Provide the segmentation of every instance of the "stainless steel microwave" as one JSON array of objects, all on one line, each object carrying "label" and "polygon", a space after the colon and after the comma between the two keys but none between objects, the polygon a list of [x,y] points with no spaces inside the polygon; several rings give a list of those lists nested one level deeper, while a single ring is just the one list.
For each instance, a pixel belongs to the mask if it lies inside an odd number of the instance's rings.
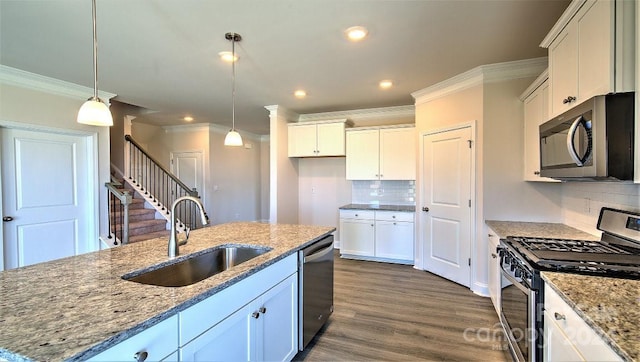
[{"label": "stainless steel microwave", "polygon": [[582,179],[599,180],[633,180],[634,172],[634,91],[593,97],[559,116],[539,126],[540,148],[541,176],[565,180],[578,180]]}]

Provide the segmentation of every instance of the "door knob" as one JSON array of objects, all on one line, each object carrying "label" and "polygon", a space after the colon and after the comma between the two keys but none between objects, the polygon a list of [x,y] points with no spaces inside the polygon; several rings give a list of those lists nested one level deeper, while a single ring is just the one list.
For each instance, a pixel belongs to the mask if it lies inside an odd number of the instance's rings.
[{"label": "door knob", "polygon": [[427,207],[422,207],[422,211],[427,212],[429,212],[429,208]]},{"label": "door knob", "polygon": [[3,222],[9,222],[14,220],[13,217],[9,216],[5,216],[4,218],[3,216]]}]

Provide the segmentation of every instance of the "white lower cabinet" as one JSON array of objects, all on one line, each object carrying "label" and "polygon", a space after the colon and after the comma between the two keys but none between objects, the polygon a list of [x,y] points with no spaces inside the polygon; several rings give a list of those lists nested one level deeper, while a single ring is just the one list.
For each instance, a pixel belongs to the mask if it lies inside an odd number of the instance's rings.
[{"label": "white lower cabinet", "polygon": [[499,316],[501,312],[500,309],[500,303],[501,281],[502,277],[500,267],[500,258],[497,251],[497,248],[499,244],[499,238],[493,230],[489,228],[488,231],[488,287],[491,300],[498,315]]},{"label": "white lower cabinet", "polygon": [[289,277],[250,303],[235,312],[184,346],[180,350],[180,361],[287,361],[292,359],[297,352],[297,314],[294,306],[297,302],[297,273]]},{"label": "white lower cabinet", "polygon": [[89,361],[117,361],[128,360],[135,361],[139,359],[149,361],[153,361],[170,360],[171,354],[176,352],[178,348],[178,316],[175,315],[127,339],[89,359]]},{"label": "white lower cabinet", "polygon": [[169,318],[137,334],[89,359],[93,361],[121,361],[125,360],[168,361],[254,361],[260,360],[279,361],[290,361],[298,351],[298,261],[297,254],[293,254],[228,287]]},{"label": "white lower cabinet", "polygon": [[341,256],[346,257],[360,257],[364,259],[395,262],[409,264],[413,263],[414,257],[414,212],[355,210],[340,210],[340,228]]},{"label": "white lower cabinet", "polygon": [[543,361],[622,361],[620,357],[552,288],[546,285],[545,290],[544,325],[544,342]]}]

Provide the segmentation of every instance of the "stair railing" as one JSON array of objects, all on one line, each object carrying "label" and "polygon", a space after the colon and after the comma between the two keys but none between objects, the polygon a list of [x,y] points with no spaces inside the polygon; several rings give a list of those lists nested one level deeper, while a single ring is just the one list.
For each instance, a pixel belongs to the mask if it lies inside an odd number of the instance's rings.
[{"label": "stair railing", "polygon": [[[169,220],[171,216],[170,211],[171,206],[176,199],[183,196],[189,196],[198,197],[198,193],[196,189],[191,189],[173,174],[165,168],[129,135],[125,135],[127,147],[126,156],[127,164],[125,167],[126,177],[130,183],[142,193],[145,198],[149,199],[161,210],[165,217]],[[193,202],[184,202],[177,205],[175,217],[179,220],[178,225],[179,229],[183,229],[187,227],[191,229],[196,229],[202,226],[197,214],[197,208]]]},{"label": "stair railing", "polygon": [[108,208],[108,225],[109,233],[108,238],[114,246],[120,244],[128,244],[129,240],[129,206],[132,202],[133,197],[128,190],[122,190],[123,186],[120,182],[112,179],[112,181],[104,184],[107,188]]}]

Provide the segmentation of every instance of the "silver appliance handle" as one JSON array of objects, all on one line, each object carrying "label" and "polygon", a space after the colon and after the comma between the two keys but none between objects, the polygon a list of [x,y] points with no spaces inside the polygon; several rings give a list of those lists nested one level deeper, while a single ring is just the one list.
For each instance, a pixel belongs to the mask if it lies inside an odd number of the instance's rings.
[{"label": "silver appliance handle", "polygon": [[508,273],[501,266],[501,274],[520,290],[526,294],[529,295],[529,294],[531,290],[523,285],[521,281],[517,281],[517,279],[516,279]]},{"label": "silver appliance handle", "polygon": [[306,257],[304,257],[303,262],[306,263],[312,262],[321,258],[332,252],[333,248],[333,243],[331,243],[327,248],[321,249]]},{"label": "silver appliance handle", "polygon": [[[580,159],[580,156],[578,155],[573,143],[578,127],[584,120],[583,116],[578,116],[574,121],[570,127],[567,136],[567,148],[570,156],[576,165],[580,167],[584,166],[584,164],[589,158],[589,154],[585,155],[584,159]],[[591,147],[587,147],[589,148],[588,152],[592,152],[590,150]],[[589,144],[591,144],[591,140],[589,138]]]}]

